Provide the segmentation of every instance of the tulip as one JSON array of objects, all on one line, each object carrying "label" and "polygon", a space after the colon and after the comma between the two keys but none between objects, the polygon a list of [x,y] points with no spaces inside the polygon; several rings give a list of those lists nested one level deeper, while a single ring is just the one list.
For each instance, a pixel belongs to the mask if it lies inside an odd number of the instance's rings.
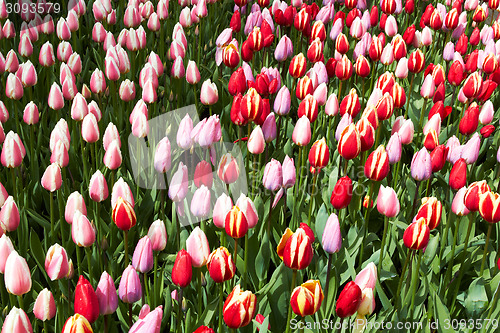
[{"label": "tulip", "polygon": [[467,181],[467,165],[464,159],[460,157],[454,164],[450,172],[449,179],[449,183],[451,188],[455,190],[457,190],[466,185]]},{"label": "tulip", "polygon": [[33,102],[29,102],[25,107],[25,108],[23,112],[23,120],[26,124],[31,125],[37,124],[39,120],[39,113],[38,108]]},{"label": "tulip", "polygon": [[51,43],[47,41],[47,42],[44,43],[40,49],[39,58],[39,62],[42,66],[47,67],[48,67],[52,66],[55,62],[55,58],[54,51],[53,47]]},{"label": "tulip", "polygon": [[46,256],[45,263],[45,269],[49,277],[52,281],[60,279],[66,277],[69,271],[69,267],[68,256],[66,251],[63,247],[58,244],[53,244],[49,249]]},{"label": "tulip", "polygon": [[81,275],[75,289],[75,297],[74,306],[75,314],[80,314],[86,318],[91,324],[96,321],[99,315],[99,306],[97,296],[93,288],[87,279],[86,279]]},{"label": "tulip", "polygon": [[176,138],[177,144],[179,147],[185,150],[190,149],[192,145],[191,133],[193,128],[193,123],[188,113],[181,121],[178,129]]},{"label": "tulip", "polygon": [[274,112],[279,115],[282,116],[288,114],[290,110],[291,101],[290,92],[287,87],[283,85],[278,92],[275,99],[274,106]]},{"label": "tulip", "polygon": [[16,307],[13,307],[7,315],[3,324],[1,332],[4,333],[9,333],[13,332],[18,333],[34,333],[29,319],[27,315],[23,310]]},{"label": "tulip", "polygon": [[421,150],[414,154],[411,164],[411,175],[416,181],[420,181],[429,179],[431,175],[432,169],[430,154],[428,152],[424,147]]},{"label": "tulip", "polygon": [[381,184],[379,191],[377,199],[377,209],[379,213],[386,216],[390,218],[397,216],[399,212],[400,208],[400,204],[396,194],[394,190],[390,187],[385,187]]},{"label": "tulip", "polygon": [[197,226],[186,240],[186,250],[190,256],[194,267],[200,267],[204,266],[207,262],[208,258],[210,254],[210,250],[207,238],[204,232]]},{"label": "tulip", "polygon": [[195,186],[199,188],[203,185],[204,185],[209,188],[211,188],[213,183],[213,176],[212,167],[207,161],[203,160],[197,164],[197,165],[195,169],[194,176],[194,180]]},{"label": "tulip", "polygon": [[244,214],[238,206],[233,206],[226,216],[225,221],[225,229],[227,234],[231,237],[236,239],[244,236],[248,230],[248,223],[246,218]]},{"label": "tulip", "polygon": [[213,211],[213,221],[215,226],[219,228],[225,228],[225,221],[227,214],[231,209],[233,207],[233,203],[231,197],[229,197],[226,193],[222,193],[220,197],[217,200],[214,206]]},{"label": "tulip", "polygon": [[3,231],[11,232],[16,230],[18,228],[20,221],[20,216],[18,207],[14,200],[12,196],[9,196],[5,201],[0,211],[0,229]]},{"label": "tulip", "polygon": [[211,105],[215,104],[218,100],[218,93],[217,86],[208,79],[208,80],[204,81],[201,88],[200,97],[200,101],[205,105]]},{"label": "tulip", "polygon": [[472,137],[469,140],[463,147],[462,153],[461,154],[461,158],[463,158],[467,164],[471,164],[475,163],[478,157],[481,143],[480,138],[478,133],[474,133]]},{"label": "tulip", "polygon": [[51,320],[55,316],[56,312],[56,306],[54,298],[51,292],[45,287],[38,295],[34,304],[33,308],[33,312],[36,318],[42,321]]},{"label": "tulip", "polygon": [[130,328],[129,333],[161,333],[161,323],[163,315],[163,306],[158,306],[156,309],[148,313],[143,316],[139,315],[139,320]]},{"label": "tulip", "polygon": [[262,182],[265,188],[269,190],[274,192],[278,190],[282,186],[283,182],[283,173],[281,163],[274,159],[270,159],[272,160],[268,163],[267,163],[265,168]]},{"label": "tulip", "polygon": [[63,327],[62,332],[63,333],[71,333],[75,332],[82,333],[93,333],[93,331],[89,322],[84,316],[77,313],[76,314],[68,318]]},{"label": "tulip", "polygon": [[256,308],[256,297],[251,291],[242,291],[239,284],[234,287],[234,288],[225,301],[223,308],[223,317],[224,321],[229,328],[235,329],[246,326],[251,322],[255,314]]},{"label": "tulip", "polygon": [[130,202],[126,201],[123,197],[118,197],[117,201],[113,207],[112,216],[113,221],[117,226],[120,230],[127,231],[131,228],[136,224],[136,215],[133,207]]},{"label": "tulip", "polygon": [[206,326],[203,325],[199,327],[192,333],[214,333],[214,330]]},{"label": "tulip", "polygon": [[422,217],[425,218],[430,230],[435,229],[439,224],[441,220],[442,205],[440,201],[439,201],[434,197],[426,197],[422,199],[422,203],[420,207],[417,212],[415,219],[416,220]]},{"label": "tulip", "polygon": [[229,252],[226,247],[220,247],[211,253],[208,259],[207,266],[210,276],[216,283],[221,283],[228,280],[232,279],[235,273],[236,269],[235,265]]},{"label": "tulip", "polygon": [[342,245],[342,237],[339,223],[337,215],[333,212],[329,217],[327,221],[323,232],[322,241],[322,246],[325,251],[330,254],[335,253],[339,251]]},{"label": "tulip", "polygon": [[423,249],[426,247],[429,240],[429,235],[430,231],[429,227],[425,218],[421,217],[415,221],[410,224],[405,231],[403,235],[403,241],[406,247],[413,250],[418,250]]},{"label": "tulip", "polygon": [[131,264],[123,271],[119,286],[119,296],[122,301],[129,304],[137,302],[142,296],[142,289],[138,273],[135,270]]},{"label": "tulip", "polygon": [[26,153],[24,146],[18,134],[11,131],[8,132],[3,143],[3,145],[0,159],[3,166],[9,168],[14,168],[20,166],[24,157]]},{"label": "tulip", "polygon": [[287,228],[280,241],[277,248],[278,255],[281,257],[287,267],[296,270],[300,270],[306,268],[310,263],[313,257],[312,244],[315,238],[311,238],[312,235],[307,233],[305,228],[299,227],[295,233],[293,233]]},{"label": "tulip", "polygon": [[186,166],[181,162],[180,163],[177,170],[172,177],[168,192],[169,198],[175,202],[180,202],[186,197],[188,189],[188,171]]},{"label": "tulip", "polygon": [[189,60],[186,69],[186,80],[189,84],[193,85],[198,83],[200,80],[200,73],[197,66],[195,62],[191,60]]},{"label": "tulip", "polygon": [[218,176],[225,184],[229,184],[234,183],[238,179],[240,170],[239,169],[238,163],[235,157],[233,157],[231,153],[225,153],[221,158],[219,162],[218,171]]},{"label": "tulip", "polygon": [[153,252],[151,240],[148,236],[143,236],[138,242],[134,251],[132,261],[132,265],[138,272],[142,273],[146,273],[153,268]]},{"label": "tulip", "polygon": [[5,234],[3,234],[0,238],[0,273],[4,274],[5,270],[5,265],[10,253],[14,251],[14,248],[12,242],[9,237]]},{"label": "tulip", "polygon": [[[98,170],[92,175],[89,184],[89,194],[91,199],[96,202],[101,202],[107,199],[108,195],[109,195],[108,191],[108,187],[105,179],[103,174]],[[86,210],[84,213],[82,210],[82,214],[86,215]]]},{"label": "tulip", "polygon": [[498,223],[500,220],[500,209],[499,211],[500,203],[500,194],[489,191],[479,195],[479,212],[481,216],[485,220],[490,223]]},{"label": "tulip", "polygon": [[340,154],[344,159],[349,160],[355,158],[360,153],[361,149],[361,142],[359,133],[356,128],[355,124],[351,124],[342,131],[341,136],[337,148]]},{"label": "tulip", "polygon": [[336,313],[339,317],[343,318],[352,316],[357,310],[361,302],[362,298],[362,293],[360,288],[354,281],[350,281],[350,282],[346,284],[341,292],[337,301],[336,308]]},{"label": "tulip", "polygon": [[24,93],[22,83],[20,79],[15,75],[11,73],[10,73],[7,78],[5,92],[6,96],[11,99],[17,100],[21,99]]},{"label": "tulip", "polygon": [[312,146],[309,153],[308,159],[311,166],[315,168],[323,168],[328,164],[329,160],[329,150],[324,137],[320,140],[317,140]]},{"label": "tulip", "polygon": [[456,214],[458,216],[463,216],[468,215],[470,211],[469,210],[465,204],[465,195],[467,191],[467,187],[462,187],[464,188],[459,189],[455,195],[452,202],[451,208],[452,212]]},{"label": "tulip", "polygon": [[14,250],[9,255],[5,264],[5,270],[4,274],[5,286],[8,292],[15,295],[20,296],[30,291],[32,286],[31,274],[26,260],[22,257]]},{"label": "tulip", "polygon": [[260,126],[256,126],[258,127],[255,127],[250,136],[247,143],[248,151],[252,154],[260,154],[264,151],[266,143],[265,141],[264,134]]},{"label": "tulip", "polygon": [[71,226],[71,230],[72,238],[74,242],[77,246],[84,247],[88,247],[92,245],[95,241],[96,233],[95,228],[92,222],[84,215],[79,212],[77,212],[74,217],[73,222]]},{"label": "tulip", "polygon": [[211,206],[210,202],[211,194],[209,189],[205,185],[201,185],[201,187],[196,190],[192,198],[190,208],[193,215],[199,218],[205,218],[209,215]]},{"label": "tulip", "polygon": [[464,195],[464,203],[467,209],[471,211],[479,211],[479,198],[481,194],[489,192],[491,190],[489,186],[485,180],[474,182],[468,186],[465,194]]},{"label": "tulip", "polygon": [[310,143],[311,135],[310,120],[304,115],[300,117],[295,126],[293,132],[292,139],[294,143],[300,146],[306,146]]},{"label": "tulip", "polygon": [[104,315],[108,315],[114,313],[118,307],[118,298],[116,288],[113,279],[105,270],[102,274],[95,292],[96,294],[99,305],[99,310],[100,314]]},{"label": "tulip", "polygon": [[186,286],[190,284],[192,277],[192,261],[190,256],[187,251],[182,249],[177,254],[173,269],[172,270],[172,282],[181,288],[185,288]]},{"label": "tulip", "polygon": [[263,135],[266,143],[272,142],[276,139],[277,135],[276,120],[274,112],[271,112],[266,118],[262,126]]},{"label": "tulip", "polygon": [[61,187],[62,183],[62,177],[60,168],[58,164],[54,163],[53,163],[48,166],[43,175],[41,181],[42,186],[48,191],[53,192],[57,190]]}]

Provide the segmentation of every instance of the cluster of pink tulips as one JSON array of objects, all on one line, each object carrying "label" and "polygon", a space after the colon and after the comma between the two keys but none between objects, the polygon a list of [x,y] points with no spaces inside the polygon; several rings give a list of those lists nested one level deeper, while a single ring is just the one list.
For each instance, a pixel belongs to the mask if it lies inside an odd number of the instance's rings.
[{"label": "cluster of pink tulips", "polygon": [[493,332],[498,329],[500,202],[500,153],[497,109],[500,78],[500,1],[455,0],[437,1],[390,0],[256,1],[156,0],[96,1],[72,0],[56,5],[43,0],[0,1],[0,86],[6,86],[0,102],[0,287],[2,332],[200,332],[331,332],[348,323],[353,332],[371,331],[373,324],[413,321],[426,325],[467,322],[472,331]]}]

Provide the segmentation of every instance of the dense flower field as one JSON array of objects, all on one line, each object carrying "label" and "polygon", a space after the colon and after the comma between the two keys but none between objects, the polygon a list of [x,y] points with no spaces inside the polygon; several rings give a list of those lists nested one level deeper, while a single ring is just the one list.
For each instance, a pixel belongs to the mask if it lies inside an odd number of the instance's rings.
[{"label": "dense flower field", "polygon": [[0,0],[0,133],[1,155],[0,190],[0,260],[1,332],[136,332],[373,332],[499,332],[500,139],[497,86],[500,82],[500,1],[454,0],[438,1],[388,0],[258,1],[172,0],[88,1]]}]

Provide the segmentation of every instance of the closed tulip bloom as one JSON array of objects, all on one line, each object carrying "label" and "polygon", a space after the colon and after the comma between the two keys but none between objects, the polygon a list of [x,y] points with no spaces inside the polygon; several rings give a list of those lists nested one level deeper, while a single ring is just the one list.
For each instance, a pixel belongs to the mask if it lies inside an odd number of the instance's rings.
[{"label": "closed tulip bloom", "polygon": [[153,252],[152,245],[151,241],[148,236],[143,236],[138,242],[134,251],[132,261],[133,266],[138,272],[142,273],[146,273],[152,269],[153,265]]},{"label": "closed tulip bloom", "polygon": [[329,217],[327,221],[323,232],[322,241],[322,246],[325,251],[330,254],[337,253],[340,249],[342,245],[342,237],[339,223],[337,215],[333,212]]},{"label": "closed tulip bloom", "polygon": [[338,210],[345,208],[349,205],[353,194],[353,187],[352,180],[348,176],[344,176],[338,180],[332,192],[331,196],[330,201],[334,208]]},{"label": "closed tulip bloom", "polygon": [[238,206],[233,206],[226,216],[225,223],[225,230],[227,234],[231,237],[236,239],[244,237],[248,230],[248,223],[246,218],[244,214]]},{"label": "closed tulip bloom", "polygon": [[455,195],[452,202],[451,208],[452,212],[459,216],[463,216],[467,215],[471,211],[466,207],[465,202],[465,195],[467,191],[467,187],[462,187],[464,188],[459,189]]},{"label": "closed tulip bloom", "polygon": [[69,265],[67,253],[63,247],[58,244],[53,244],[49,249],[46,256],[45,261],[45,269],[49,277],[52,281],[60,279],[66,277],[69,271]]},{"label": "closed tulip bloom", "polygon": [[5,272],[4,274],[5,286],[8,292],[15,295],[20,296],[30,291],[32,286],[31,273],[25,258],[21,257],[14,249],[9,255],[5,264]]},{"label": "closed tulip bloom", "polygon": [[258,125],[256,126],[252,132],[249,138],[247,143],[248,151],[252,154],[260,154],[264,151],[266,143],[265,141],[264,134],[260,126]]},{"label": "closed tulip bloom", "polygon": [[53,163],[48,166],[43,175],[41,181],[42,186],[48,191],[53,192],[57,190],[61,187],[62,183],[62,179],[61,170],[58,164],[54,163]]},{"label": "closed tulip bloom", "polygon": [[410,224],[405,231],[403,237],[403,241],[406,247],[413,250],[419,250],[423,249],[427,246],[429,239],[430,229],[425,218],[421,217],[415,221]]},{"label": "closed tulip bloom", "polygon": [[246,196],[242,193],[238,199],[235,206],[237,206],[241,211],[245,217],[248,224],[248,229],[254,228],[257,224],[258,220],[258,214],[255,206],[252,200]]},{"label": "closed tulip bloom", "polygon": [[415,219],[416,220],[422,217],[425,218],[430,230],[435,229],[439,224],[441,220],[442,206],[441,202],[436,199],[438,198],[432,197],[422,197],[422,203],[420,207],[417,212]]},{"label": "closed tulip bloom", "polygon": [[311,138],[311,134],[310,121],[307,116],[303,115],[304,116],[300,117],[296,124],[292,135],[292,139],[294,143],[300,146],[305,146],[309,143]]},{"label": "closed tulip bloom", "polygon": [[120,196],[113,207],[112,216],[113,221],[117,226],[121,230],[126,231],[133,227],[136,223],[136,215],[133,206],[129,202],[125,200]]},{"label": "closed tulip bloom", "polygon": [[[89,187],[89,194],[91,199],[96,202],[101,202],[107,199],[108,195],[109,195],[108,188],[106,180],[101,172],[98,169],[92,176],[90,180]],[[82,211],[82,215],[87,213]]]},{"label": "closed tulip bloom", "polygon": [[147,236],[150,239],[153,252],[154,251],[161,251],[166,247],[167,239],[165,224],[163,221],[158,219],[159,220],[156,220],[150,225]]},{"label": "closed tulip bloom", "polygon": [[354,281],[351,281],[345,285],[337,300],[336,307],[336,314],[341,318],[349,317],[353,315],[357,310],[361,302],[362,298],[362,292],[360,288]]},{"label": "closed tulip bloom", "polygon": [[464,203],[468,210],[473,211],[479,211],[479,198],[481,194],[491,191],[490,187],[487,183],[485,179],[481,181],[477,181],[472,183],[467,187],[467,191],[464,195]]},{"label": "closed tulip bloom", "polygon": [[160,173],[164,173],[170,169],[171,163],[171,155],[170,142],[167,137],[164,137],[158,144],[156,148],[154,159],[154,166],[156,171]]},{"label": "closed tulip bloom", "polygon": [[275,98],[274,106],[273,108],[275,113],[281,116],[288,114],[290,110],[291,100],[290,92],[288,88],[284,85],[283,85],[278,92]]},{"label": "closed tulip bloom", "polygon": [[224,247],[220,247],[211,253],[208,259],[207,266],[210,276],[216,283],[221,283],[228,280],[232,279],[235,273],[236,268],[231,255],[228,250]]},{"label": "closed tulip bloom", "polygon": [[473,98],[478,94],[481,89],[482,83],[482,78],[479,73],[479,72],[476,71],[468,76],[465,80],[463,86],[463,92],[466,98]]},{"label": "closed tulip bloom", "polygon": [[95,292],[96,294],[99,305],[99,311],[101,315],[108,315],[114,313],[118,307],[118,299],[117,292],[114,281],[110,275],[106,271],[102,273],[102,274]]},{"label": "closed tulip bloom", "polygon": [[425,78],[420,91],[422,97],[427,98],[427,99],[433,97],[434,95],[435,89],[435,85],[434,80],[431,74],[428,74]]},{"label": "closed tulip bloom", "polygon": [[14,306],[7,315],[3,324],[1,332],[4,333],[34,333],[29,319],[27,315],[23,310],[18,308]]},{"label": "closed tulip bloom", "polygon": [[22,83],[20,79],[15,75],[12,73],[10,73],[7,78],[5,92],[6,96],[11,99],[17,100],[21,99],[24,93]]},{"label": "closed tulip bloom", "polygon": [[203,184],[204,185],[209,188],[211,188],[213,183],[213,177],[212,166],[207,161],[203,160],[197,164],[197,165],[195,169],[194,178],[194,182],[196,187],[200,188]]},{"label": "closed tulip bloom", "polygon": [[411,166],[411,175],[416,181],[420,181],[429,179],[432,173],[432,167],[430,155],[425,147],[413,155]]},{"label": "closed tulip bloom", "polygon": [[90,84],[90,88],[93,93],[98,94],[103,93],[106,89],[106,82],[104,77],[104,73],[98,69],[95,69],[91,76]]},{"label": "closed tulip bloom", "polygon": [[262,182],[265,188],[269,190],[274,192],[278,190],[282,186],[283,182],[283,176],[282,167],[279,161],[274,159],[270,159],[272,160],[268,163],[267,163],[265,168]]},{"label": "closed tulip bloom", "polygon": [[229,197],[226,193],[222,193],[220,197],[217,200],[214,206],[213,211],[213,221],[216,227],[221,228],[225,228],[225,221],[227,214],[231,209],[233,207],[233,203],[231,197]]},{"label": "closed tulip bloom", "polygon": [[460,157],[454,164],[450,172],[449,179],[449,183],[451,188],[455,190],[457,190],[461,188],[462,187],[466,186],[467,180],[467,165],[464,159]]},{"label": "closed tulip bloom", "polygon": [[0,273],[4,274],[5,270],[5,265],[10,253],[14,251],[14,248],[12,242],[9,237],[5,234],[3,234],[0,238]]},{"label": "closed tulip bloom", "polygon": [[390,187],[384,187],[382,184],[379,189],[377,200],[377,209],[379,213],[386,216],[390,218],[397,216],[400,210],[400,204],[395,191]]},{"label": "closed tulip bloom", "polygon": [[329,150],[324,137],[320,140],[317,140],[312,146],[309,153],[308,159],[311,166],[315,168],[323,168],[328,164],[329,160]]},{"label": "closed tulip bloom", "polygon": [[71,230],[72,238],[75,244],[80,247],[88,247],[92,245],[95,241],[96,235],[96,231],[94,226],[92,222],[84,215],[79,212],[76,212],[71,226]]},{"label": "closed tulip bloom", "polygon": [[119,286],[119,296],[122,301],[129,304],[134,303],[141,299],[142,295],[142,289],[140,280],[138,274],[131,264],[123,271]]},{"label": "closed tulip bloom", "polygon": [[289,37],[287,35],[283,35],[277,45],[274,53],[275,59],[279,62],[281,62],[285,60],[293,55],[293,44]]},{"label": "closed tulip bloom", "polygon": [[164,306],[160,305],[152,311],[147,313],[143,315],[139,314],[139,320],[130,328],[129,333],[161,333],[161,323],[163,316],[163,307]]},{"label": "closed tulip bloom", "polygon": [[274,141],[276,139],[277,135],[276,120],[274,112],[271,112],[266,118],[262,126],[262,129],[265,141],[267,143]]},{"label": "closed tulip bloom", "polygon": [[75,291],[74,309],[75,313],[81,314],[83,316],[91,323],[95,322],[99,315],[99,306],[97,296],[94,290],[89,281],[80,274],[79,280],[76,286]]},{"label": "closed tulip bloom", "polygon": [[9,131],[5,137],[2,148],[0,159],[3,166],[9,168],[14,168],[20,166],[25,155],[26,155],[26,151],[22,142],[18,134],[13,132],[14,131]]},{"label": "closed tulip bloom", "polygon": [[218,100],[218,93],[217,86],[208,79],[208,80],[204,81],[201,88],[200,95],[200,101],[205,105],[211,105],[215,104]]},{"label": "closed tulip bloom", "polygon": [[[206,326],[203,325],[199,327],[192,333],[214,333],[214,330]],[[256,317],[257,318],[258,314]]]},{"label": "closed tulip bloom", "polygon": [[193,124],[192,120],[188,114],[186,114],[186,116],[181,120],[177,133],[176,139],[177,145],[181,148],[186,150],[191,148],[192,144],[191,133],[193,128]]},{"label": "closed tulip bloom", "polygon": [[400,161],[402,149],[400,137],[398,133],[394,133],[389,140],[388,145],[387,143],[386,151],[388,155],[389,162],[391,165],[396,163]]},{"label": "closed tulip bloom", "polygon": [[34,304],[33,308],[33,312],[36,318],[42,321],[51,320],[55,316],[56,312],[56,306],[54,298],[51,292],[45,287],[38,295]]},{"label": "closed tulip bloom", "polygon": [[490,223],[498,223],[500,220],[500,194],[496,193],[490,191],[483,193],[479,196],[479,212],[481,216],[485,220]]},{"label": "closed tulip bloom", "polygon": [[479,135],[476,131],[473,135],[463,147],[462,153],[461,154],[461,158],[463,158],[467,164],[471,164],[475,163],[478,157],[481,143],[481,140]]},{"label": "closed tulip bloom", "polygon": [[54,82],[51,87],[48,98],[48,104],[51,109],[55,110],[59,110],[63,108],[64,106],[64,100],[63,95],[61,89],[58,84]]},{"label": "closed tulip bloom", "polygon": [[200,267],[205,266],[207,262],[210,255],[210,250],[207,237],[203,231],[197,226],[191,233],[186,242],[186,250],[190,256],[193,267]]},{"label": "closed tulip bloom", "polygon": [[182,249],[177,254],[175,262],[172,271],[172,282],[181,288],[184,288],[190,284],[192,277],[192,262],[191,258],[189,254],[186,250]]},{"label": "closed tulip bloom", "polygon": [[231,153],[225,153],[221,158],[219,162],[218,171],[218,176],[225,184],[229,184],[234,183],[238,179],[240,170],[239,169],[238,163],[235,157],[233,157]]},{"label": "closed tulip bloom", "polygon": [[169,188],[168,194],[170,199],[176,202],[180,202],[186,197],[188,189],[188,171],[186,166],[181,162],[179,163],[178,169],[173,175],[170,183]]},{"label": "closed tulip bloom", "polygon": [[211,206],[211,194],[209,189],[205,185],[201,185],[195,192],[191,201],[190,208],[193,215],[199,218],[205,218],[209,215]]},{"label": "closed tulip bloom", "polygon": [[39,120],[39,111],[37,106],[31,101],[26,105],[24,110],[23,113],[23,120],[26,124],[31,125],[37,124]]},{"label": "closed tulip bloom", "polygon": [[286,155],[282,165],[283,183],[283,187],[286,189],[294,186],[296,181],[296,170],[294,162],[294,159],[289,157],[290,156]]},{"label": "closed tulip bloom", "polygon": [[389,162],[388,155],[383,145],[381,145],[369,155],[365,163],[364,172],[365,176],[370,179],[375,181],[379,181],[383,179],[387,176],[389,169]]},{"label": "closed tulip bloom", "polygon": [[255,314],[256,308],[256,297],[251,291],[242,291],[239,284],[234,287],[234,288],[225,301],[223,308],[223,317],[224,321],[229,328],[235,329],[246,326],[251,322]]},{"label": "closed tulip bloom", "polygon": [[93,331],[89,322],[84,316],[77,313],[76,314],[68,318],[65,323],[63,327],[62,333],[93,333]]},{"label": "closed tulip bloom", "polygon": [[95,115],[91,113],[89,113],[83,118],[82,127],[82,132],[81,130],[82,137],[85,141],[89,143],[93,143],[99,140],[100,135],[99,131],[99,127]]},{"label": "closed tulip bloom", "polygon": [[103,158],[103,162],[106,167],[107,168],[111,170],[115,170],[122,165],[122,154],[119,146],[120,142],[118,140],[114,140],[109,144],[108,148],[105,153]]},{"label": "closed tulip bloom", "polygon": [[341,136],[337,148],[340,154],[344,159],[349,160],[354,158],[360,154],[361,148],[361,142],[359,133],[356,128],[355,124],[351,124],[342,131]]},{"label": "closed tulip bloom", "polygon": [[280,241],[277,248],[278,254],[282,259],[285,265],[290,268],[296,270],[300,270],[306,268],[312,260],[313,255],[312,244],[314,240],[309,237],[304,228],[300,227],[293,234],[288,228],[285,232]]},{"label": "closed tulip bloom", "polygon": [[4,203],[1,208],[0,213],[0,228],[4,231],[10,232],[14,231],[18,228],[20,221],[20,215],[18,207],[14,200],[12,196],[9,196]]},{"label": "closed tulip bloom", "polygon": [[186,69],[186,80],[188,83],[193,85],[198,83],[200,81],[201,77],[200,78],[200,73],[196,64],[197,63],[189,59]]},{"label": "closed tulip bloom", "polygon": [[54,51],[53,47],[51,43],[47,41],[47,42],[44,43],[40,49],[39,58],[39,63],[44,67],[48,67],[52,66],[55,62],[55,58]]}]

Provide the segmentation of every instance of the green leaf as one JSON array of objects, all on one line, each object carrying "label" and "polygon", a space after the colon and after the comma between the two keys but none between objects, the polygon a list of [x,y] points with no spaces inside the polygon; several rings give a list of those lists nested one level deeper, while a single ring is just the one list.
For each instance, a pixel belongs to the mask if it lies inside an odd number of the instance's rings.
[{"label": "green leaf", "polygon": [[323,236],[324,229],[329,216],[325,206],[326,205],[322,204],[317,214],[316,215],[315,222],[315,226],[317,237],[317,239],[321,241],[321,240]]},{"label": "green leaf", "polygon": [[450,315],[449,311],[440,298],[437,293],[434,293],[434,306],[435,304],[434,314],[439,323],[443,323],[439,325],[438,326],[438,332],[441,333],[452,333],[456,332],[453,329],[445,327],[444,323],[451,323]]},{"label": "green leaf", "polygon": [[463,304],[469,317],[477,317],[486,309],[488,302],[488,297],[486,293],[485,286],[485,282],[482,277],[474,280],[469,287],[468,291],[467,296]]}]

